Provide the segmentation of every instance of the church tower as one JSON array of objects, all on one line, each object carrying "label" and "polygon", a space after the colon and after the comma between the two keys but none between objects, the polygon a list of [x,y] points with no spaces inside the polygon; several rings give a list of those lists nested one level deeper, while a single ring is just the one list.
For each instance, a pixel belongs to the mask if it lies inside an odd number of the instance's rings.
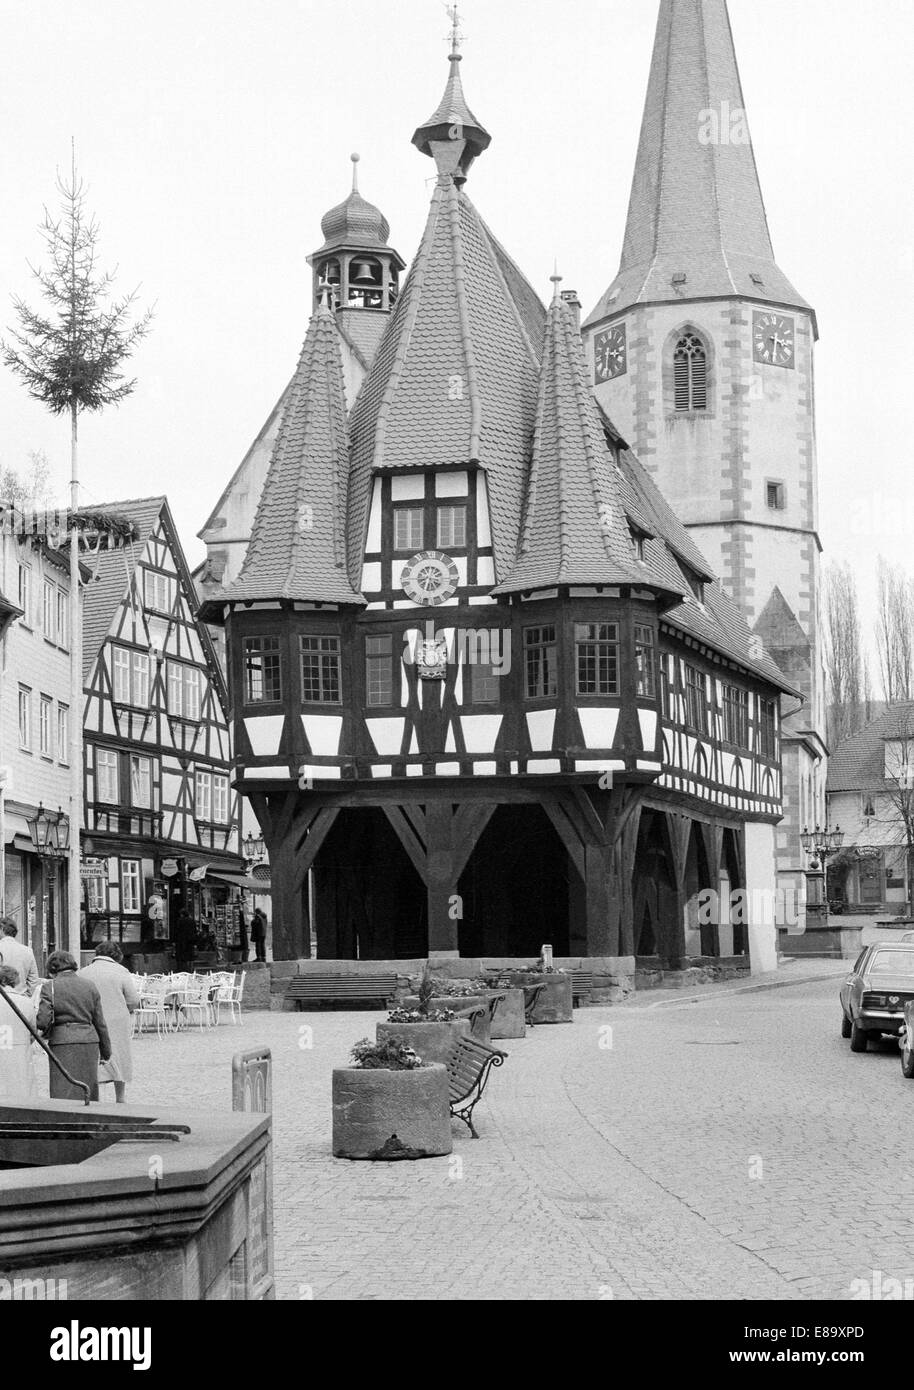
[{"label": "church tower", "polygon": [[596,397],[643,464],[747,618],[757,638],[804,696],[803,706],[784,701],[784,817],[777,831],[778,886],[804,893],[805,862],[798,837],[805,824],[824,823],[824,697],[819,614],[819,555],[813,368],[816,316],[775,261],[747,119],[726,0],[662,0],[619,272],[583,326]]}]

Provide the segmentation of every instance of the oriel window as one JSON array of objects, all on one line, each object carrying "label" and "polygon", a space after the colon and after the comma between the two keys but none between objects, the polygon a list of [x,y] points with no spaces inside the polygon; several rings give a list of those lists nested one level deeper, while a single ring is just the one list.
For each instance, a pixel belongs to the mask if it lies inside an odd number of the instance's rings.
[{"label": "oriel window", "polygon": [[527,698],[543,698],[554,697],[557,693],[557,653],[556,630],[554,624],[524,629],[525,689]]},{"label": "oriel window", "polygon": [[636,693],[639,697],[652,699],[656,697],[655,653],[653,629],[648,625],[640,625],[636,624],[634,628],[636,679]]},{"label": "oriel window", "polygon": [[244,639],[244,686],[246,703],[259,703],[278,702],[282,700],[281,664],[279,639],[275,637],[256,637]]},{"label": "oriel window", "polygon": [[340,648],[340,639],[334,636],[302,635],[300,639],[302,687],[302,701],[310,703],[339,704],[341,699]]},{"label": "oriel window", "polygon": [[619,627],[617,623],[575,624],[576,690],[578,695],[613,696],[619,694]]},{"label": "oriel window", "polygon": [[694,729],[702,733],[707,733],[707,699],[706,678],[704,674],[696,668],[691,666],[686,666],[686,698],[687,722]]},{"label": "oriel window", "polygon": [[727,685],[724,689],[724,739],[742,748],[748,748],[749,744],[748,732],[749,728],[748,717],[748,691],[732,685]]},{"label": "oriel window", "polygon": [[774,759],[776,755],[777,710],[776,702],[771,700],[761,700],[760,704],[759,719],[759,751],[765,758]]},{"label": "oriel window", "polygon": [[390,634],[366,638],[366,702],[369,707],[381,707],[391,705],[393,696],[393,640]]}]

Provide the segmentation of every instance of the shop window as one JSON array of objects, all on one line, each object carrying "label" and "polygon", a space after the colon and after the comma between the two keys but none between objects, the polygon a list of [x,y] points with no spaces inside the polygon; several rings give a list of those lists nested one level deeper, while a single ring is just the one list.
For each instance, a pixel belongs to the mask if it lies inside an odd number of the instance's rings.
[{"label": "shop window", "polygon": [[341,662],[340,639],[334,636],[301,635],[300,640],[302,699],[305,703],[339,704],[341,700]]},{"label": "shop window", "polygon": [[575,624],[576,674],[576,689],[578,695],[613,696],[619,694],[619,627],[617,623]]},{"label": "shop window", "polygon": [[279,639],[275,637],[245,638],[244,645],[244,679],[245,699],[246,703],[259,703],[278,702],[282,700],[281,666]]},{"label": "shop window", "polygon": [[656,697],[655,657],[653,629],[649,626],[636,624],[634,629],[636,678],[636,693],[639,697],[652,699]]},{"label": "shop window", "polygon": [[130,860],[122,860],[120,865],[121,871],[121,910],[125,913],[139,914],[141,908],[141,866],[140,861]]}]

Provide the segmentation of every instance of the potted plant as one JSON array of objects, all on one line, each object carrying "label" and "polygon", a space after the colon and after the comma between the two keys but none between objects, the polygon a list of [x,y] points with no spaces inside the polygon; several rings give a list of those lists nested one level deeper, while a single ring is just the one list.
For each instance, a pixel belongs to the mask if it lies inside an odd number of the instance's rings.
[{"label": "potted plant", "polygon": [[392,1038],[374,1043],[365,1038],[353,1046],[350,1066],[334,1069],[332,1076],[332,1152],[335,1157],[374,1160],[412,1159],[449,1154],[452,1150],[448,1079],[445,1066],[427,1062],[402,1041]]},{"label": "potted plant", "polygon": [[[430,1003],[433,1009],[454,1009],[457,1013],[474,1006],[486,1007],[494,993],[502,996],[490,1023],[480,1027],[478,1022],[473,1028],[473,1036],[484,1042],[525,1036],[523,990],[506,985],[495,990],[485,978],[465,979],[454,979],[432,976],[433,994]],[[418,1008],[418,995],[409,995],[402,1001],[407,1008]]]},{"label": "potted plant", "polygon": [[376,1036],[378,1044],[390,1040],[397,1040],[416,1050],[428,1062],[447,1062],[459,1037],[471,1035],[470,1019],[459,1018],[453,1009],[433,1007],[434,987],[427,963],[420,978],[416,1008],[396,1008],[389,1013],[387,1022],[376,1024]]},{"label": "potted plant", "polygon": [[503,971],[494,972],[491,978],[492,987],[498,988],[502,981],[507,985],[521,987],[542,983],[547,987],[539,996],[533,1016],[534,1024],[573,1022],[572,974],[546,963],[542,958],[533,966],[513,967]]}]

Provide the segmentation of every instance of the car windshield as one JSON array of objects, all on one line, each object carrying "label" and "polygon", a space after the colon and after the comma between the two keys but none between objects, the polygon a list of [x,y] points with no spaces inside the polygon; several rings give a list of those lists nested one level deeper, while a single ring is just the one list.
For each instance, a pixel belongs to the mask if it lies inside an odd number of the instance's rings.
[{"label": "car windshield", "polygon": [[871,974],[889,974],[914,975],[914,951],[905,951],[897,950],[880,950],[874,956],[869,968]]}]

